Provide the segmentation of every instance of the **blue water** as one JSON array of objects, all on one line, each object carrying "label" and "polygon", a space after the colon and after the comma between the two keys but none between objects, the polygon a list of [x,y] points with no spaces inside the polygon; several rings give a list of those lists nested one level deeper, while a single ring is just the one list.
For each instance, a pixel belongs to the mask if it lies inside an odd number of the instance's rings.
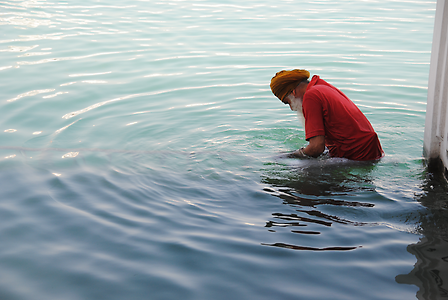
[{"label": "blue water", "polygon": [[[448,271],[445,260],[447,247],[446,186],[425,169],[422,148],[435,1],[196,1],[55,1],[0,1],[0,239],[0,299],[398,299],[439,299],[446,294]],[[268,82],[281,69],[304,68],[342,89],[366,114],[379,136],[387,156],[375,164],[324,158],[313,161],[290,160],[281,155],[307,144],[298,117],[271,94]]]}]

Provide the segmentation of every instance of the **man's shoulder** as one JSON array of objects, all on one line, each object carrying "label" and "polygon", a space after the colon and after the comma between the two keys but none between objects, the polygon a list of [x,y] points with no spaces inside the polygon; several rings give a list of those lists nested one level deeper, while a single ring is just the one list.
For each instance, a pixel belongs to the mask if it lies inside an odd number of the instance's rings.
[{"label": "man's shoulder", "polygon": [[310,97],[318,97],[318,98],[324,94],[325,94],[333,92],[333,89],[331,85],[316,83],[318,84],[316,84],[312,86],[306,91],[305,96]]},{"label": "man's shoulder", "polygon": [[312,86],[308,89],[307,93],[310,92],[310,95],[319,96],[326,95],[335,97],[341,95],[342,93],[339,89],[323,80],[319,80],[316,84]]}]

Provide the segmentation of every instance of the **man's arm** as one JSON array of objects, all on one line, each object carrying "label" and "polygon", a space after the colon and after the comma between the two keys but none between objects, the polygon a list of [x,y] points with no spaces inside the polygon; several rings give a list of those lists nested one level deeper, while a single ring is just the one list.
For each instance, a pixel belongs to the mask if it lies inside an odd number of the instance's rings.
[{"label": "man's arm", "polygon": [[323,136],[316,136],[309,139],[309,143],[306,147],[306,148],[302,150],[304,153],[306,155],[314,157],[317,157],[323,153],[325,149],[325,137]]},{"label": "man's arm", "polygon": [[302,147],[302,148],[292,153],[292,157],[303,158],[312,157],[316,158],[317,157],[323,153],[325,149],[325,137],[321,135],[320,136],[316,136],[309,139],[309,143],[306,147]]}]

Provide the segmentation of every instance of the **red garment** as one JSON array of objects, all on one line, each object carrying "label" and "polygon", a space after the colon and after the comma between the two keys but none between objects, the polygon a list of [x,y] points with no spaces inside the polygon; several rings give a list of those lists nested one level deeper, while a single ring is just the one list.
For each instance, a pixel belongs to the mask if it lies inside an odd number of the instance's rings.
[{"label": "red garment", "polygon": [[354,160],[373,160],[381,158],[384,154],[380,143],[378,137],[369,121],[354,103],[344,94],[338,89],[317,76],[313,76],[312,80],[308,85],[303,98],[302,108],[305,120],[306,140],[321,135],[325,136],[325,143],[329,151],[330,156],[335,157],[342,157]]}]

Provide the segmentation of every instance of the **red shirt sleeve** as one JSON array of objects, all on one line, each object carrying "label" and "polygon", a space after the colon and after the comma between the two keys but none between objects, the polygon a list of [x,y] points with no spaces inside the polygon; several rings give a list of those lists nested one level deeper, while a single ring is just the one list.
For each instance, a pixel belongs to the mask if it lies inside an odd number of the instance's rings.
[{"label": "red shirt sleeve", "polygon": [[313,137],[321,135],[321,136],[325,136],[324,117],[324,113],[322,103],[320,99],[314,94],[318,91],[308,91],[304,96],[302,106],[302,110],[304,115],[305,121],[305,125],[306,141]]}]

